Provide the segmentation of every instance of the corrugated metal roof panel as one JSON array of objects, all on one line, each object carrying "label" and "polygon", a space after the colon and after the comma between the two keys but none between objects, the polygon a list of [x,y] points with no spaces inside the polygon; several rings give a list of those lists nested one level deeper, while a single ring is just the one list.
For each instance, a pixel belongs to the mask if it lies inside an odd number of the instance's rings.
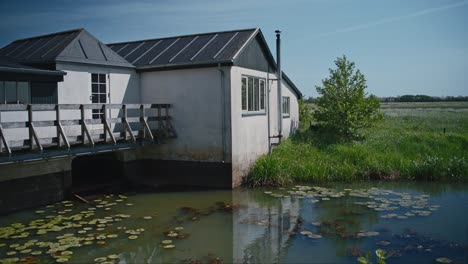
[{"label": "corrugated metal roof panel", "polygon": [[211,35],[201,35],[196,39],[184,50],[174,58],[171,62],[173,63],[188,62],[199,50],[203,48],[203,46],[207,44],[209,40],[214,36]]},{"label": "corrugated metal roof panel", "polygon": [[236,37],[223,51],[223,52],[218,55],[217,58],[225,60],[228,59],[232,59],[236,54],[243,46],[246,42],[247,41],[248,41],[252,34],[253,33],[249,31],[245,31],[243,32],[239,32],[239,33]]},{"label": "corrugated metal roof panel", "polygon": [[139,44],[141,45],[137,47],[131,54],[127,54],[127,55],[125,58],[126,60],[135,65],[135,61],[143,55],[159,42],[160,41],[146,41]]},{"label": "corrugated metal roof panel", "polygon": [[235,32],[230,32],[226,33],[221,33],[201,52],[191,61],[197,62],[198,61],[211,61],[216,60],[214,57],[220,50],[229,40],[232,36],[234,36]]},{"label": "corrugated metal roof panel", "polygon": [[135,62],[134,63],[135,66],[145,65],[150,64],[148,63],[157,57],[155,56],[157,56],[172,44],[176,40],[174,39],[165,39],[163,40],[162,40],[155,46]]},{"label": "corrugated metal roof panel", "polygon": [[118,54],[122,57],[125,58],[131,52],[141,44],[141,43],[137,42],[139,43],[130,43],[127,45],[121,50],[120,50]]},{"label": "corrugated metal roof panel", "polygon": [[25,64],[40,64],[61,61],[87,63],[110,66],[135,67],[83,29],[77,29],[45,35],[24,39],[17,40],[8,45],[0,50],[0,55],[6,56]]},{"label": "corrugated metal roof panel", "polygon": [[170,63],[171,58],[172,58],[180,52],[190,41],[194,39],[194,35],[189,37],[184,37],[175,39],[173,43],[169,48],[159,55],[160,56],[149,64],[153,65],[166,64]]},{"label": "corrugated metal roof panel", "polygon": [[234,59],[234,55],[238,52],[249,39],[252,34],[256,32],[256,29],[241,30],[217,32],[198,34],[180,36],[165,38],[136,41],[110,44],[108,46],[114,51],[138,67],[145,67],[152,66],[159,67],[179,65],[195,65],[198,63],[213,63],[229,61]]}]

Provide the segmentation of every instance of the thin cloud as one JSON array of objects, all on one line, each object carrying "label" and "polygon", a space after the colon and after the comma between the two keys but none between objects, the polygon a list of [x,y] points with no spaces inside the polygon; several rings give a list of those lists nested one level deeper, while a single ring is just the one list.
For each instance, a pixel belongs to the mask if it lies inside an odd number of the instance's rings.
[{"label": "thin cloud", "polygon": [[411,14],[406,15],[387,18],[375,21],[362,24],[333,31],[320,34],[314,36],[314,38],[318,38],[330,36],[335,35],[341,33],[351,32],[360,30],[370,28],[381,25],[411,19],[430,14],[462,6],[468,4],[468,0],[464,0],[464,1],[444,6],[425,9]]}]

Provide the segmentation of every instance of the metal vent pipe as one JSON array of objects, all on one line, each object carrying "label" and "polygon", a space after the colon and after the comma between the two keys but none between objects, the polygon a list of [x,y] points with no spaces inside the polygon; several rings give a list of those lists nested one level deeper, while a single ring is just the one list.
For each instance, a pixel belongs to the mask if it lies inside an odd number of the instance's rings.
[{"label": "metal vent pipe", "polygon": [[277,84],[278,92],[277,91],[278,97],[278,132],[279,142],[281,142],[282,132],[282,81],[281,60],[281,40],[280,36],[281,32],[280,30],[275,30],[276,36],[276,50],[277,68],[278,80]]}]

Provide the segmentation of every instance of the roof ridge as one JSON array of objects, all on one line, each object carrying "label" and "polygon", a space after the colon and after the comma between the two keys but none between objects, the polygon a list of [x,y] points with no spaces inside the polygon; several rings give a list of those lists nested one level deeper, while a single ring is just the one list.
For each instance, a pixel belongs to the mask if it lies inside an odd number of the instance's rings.
[{"label": "roof ridge", "polygon": [[252,28],[238,29],[220,31],[208,32],[191,34],[187,34],[181,35],[171,36],[156,38],[145,39],[128,41],[118,42],[112,43],[108,43],[105,45],[115,45],[140,42],[145,42],[157,40],[186,37],[195,36],[208,35],[213,34],[217,34],[235,32],[240,32],[259,29],[257,26],[256,28]]},{"label": "roof ridge", "polygon": [[75,29],[69,30],[52,33],[41,35],[30,37],[14,40],[12,43],[28,40],[36,39],[41,38],[53,36],[58,35],[75,32],[82,31],[86,30],[83,28],[77,28]]}]

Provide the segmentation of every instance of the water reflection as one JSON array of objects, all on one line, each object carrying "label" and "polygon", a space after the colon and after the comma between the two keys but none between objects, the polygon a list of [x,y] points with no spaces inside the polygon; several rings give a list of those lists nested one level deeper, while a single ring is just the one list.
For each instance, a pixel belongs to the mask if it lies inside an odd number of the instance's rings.
[{"label": "water reflection", "polygon": [[[393,256],[387,263],[434,262],[436,258],[449,256],[454,263],[465,263],[467,259],[468,246],[468,225],[465,221],[468,217],[468,186],[464,184],[416,183],[375,183],[339,184],[324,186],[330,188],[326,193],[325,197],[312,190],[312,194],[306,191],[294,193],[298,189],[293,187],[293,194],[287,192],[292,188],[280,191],[274,189],[272,195],[269,190],[240,190],[233,192],[233,202],[240,206],[233,216],[234,261],[240,263],[356,263],[357,257],[380,248],[385,250]],[[318,234],[317,239],[311,238],[308,233]],[[350,187],[347,193],[342,190]]]},{"label": "water reflection", "polygon": [[278,262],[278,258],[288,246],[288,242],[291,238],[301,220],[300,215],[302,204],[302,200],[289,197],[282,199],[272,199],[266,196],[261,192],[253,192],[245,190],[238,190],[233,193],[233,199],[234,203],[239,205],[239,209],[235,211],[233,215],[234,233],[234,262],[240,262],[271,263]]},{"label": "water reflection", "polygon": [[[434,263],[437,258],[449,258],[455,263],[468,263],[468,209],[468,184],[416,183],[372,183],[332,184],[316,188],[304,187],[269,190],[264,189],[252,190],[183,192],[130,194],[124,199],[120,195],[105,196],[88,204],[65,202],[25,211],[0,218],[0,259],[15,258],[30,261],[53,262],[64,256],[66,251],[73,251],[72,256],[66,258],[72,263],[92,263],[96,259],[113,260],[109,256],[118,255],[120,263],[261,263],[355,263],[358,256],[381,248],[393,255],[387,263]],[[172,240],[173,249],[163,249],[163,240]],[[42,251],[42,255],[30,256],[29,249]],[[137,239],[130,239],[130,235],[137,235]]]}]

